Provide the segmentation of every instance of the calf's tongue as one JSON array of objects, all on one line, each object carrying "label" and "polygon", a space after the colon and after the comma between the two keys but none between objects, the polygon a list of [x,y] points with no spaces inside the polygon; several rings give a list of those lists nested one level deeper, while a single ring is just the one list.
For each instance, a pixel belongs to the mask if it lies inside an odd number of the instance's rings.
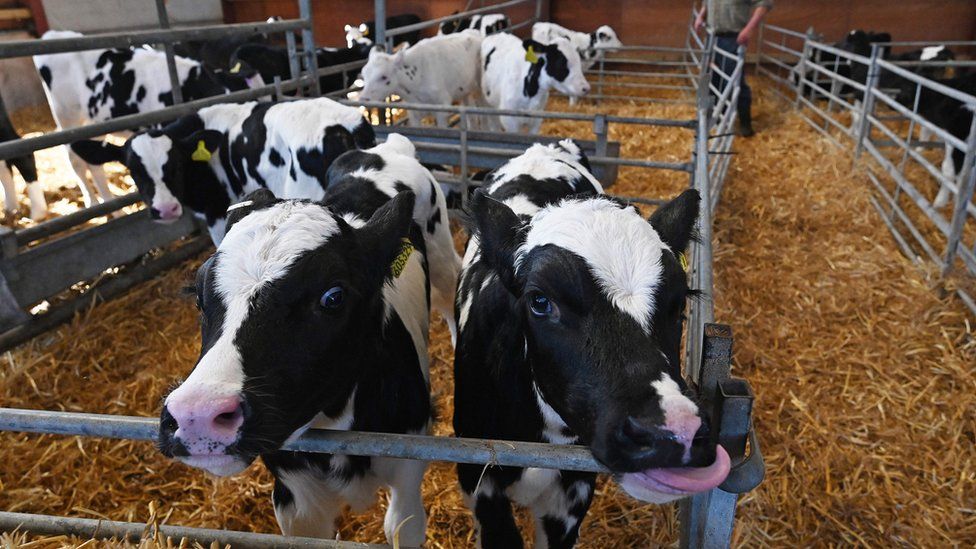
[{"label": "calf's tongue", "polygon": [[730,458],[727,452],[721,445],[717,445],[715,461],[707,467],[686,467],[649,469],[639,473],[658,483],[680,492],[695,493],[709,490],[716,487],[722,483],[728,475],[730,470]]}]

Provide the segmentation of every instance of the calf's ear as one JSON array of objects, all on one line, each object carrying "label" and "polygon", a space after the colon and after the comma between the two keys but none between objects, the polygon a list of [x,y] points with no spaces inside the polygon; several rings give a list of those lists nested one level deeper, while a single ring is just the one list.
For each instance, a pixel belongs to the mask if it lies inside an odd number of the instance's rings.
[{"label": "calf's ear", "polygon": [[380,286],[391,271],[391,266],[405,250],[404,240],[409,237],[415,202],[415,194],[411,191],[404,191],[399,193],[374,212],[368,222],[356,231],[361,250],[360,256],[363,261],[362,270],[364,277],[371,286]]},{"label": "calf's ear", "polygon": [[690,189],[685,191],[669,202],[663,205],[653,212],[649,219],[650,223],[661,238],[676,254],[685,250],[696,233],[696,225],[699,213],[700,196],[697,190]]},{"label": "calf's ear", "polygon": [[106,141],[90,140],[83,140],[70,144],[72,151],[89,164],[98,165],[113,161],[122,162],[124,155],[124,148],[110,143]]},{"label": "calf's ear", "polygon": [[505,286],[511,291],[516,292],[514,258],[517,249],[524,239],[523,223],[513,211],[506,205],[489,197],[483,190],[478,189],[471,198],[468,207],[468,213],[474,225],[474,232],[478,236],[482,259],[496,272]]},{"label": "calf's ear", "polygon": [[204,129],[196,132],[178,141],[178,146],[191,157],[192,160],[204,162],[208,161],[212,155],[217,153],[223,136],[221,132],[214,130]]},{"label": "calf's ear", "polygon": [[226,223],[225,232],[230,230],[234,223],[245,217],[250,213],[258,210],[266,208],[280,201],[271,191],[265,188],[261,188],[246,195],[243,200],[228,207],[226,215]]}]

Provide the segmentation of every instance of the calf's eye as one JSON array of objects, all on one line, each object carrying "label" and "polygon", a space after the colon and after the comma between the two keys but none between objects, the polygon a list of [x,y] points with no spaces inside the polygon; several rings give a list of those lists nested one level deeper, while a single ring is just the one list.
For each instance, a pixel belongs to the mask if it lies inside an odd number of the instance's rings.
[{"label": "calf's eye", "polygon": [[552,313],[553,307],[552,303],[545,295],[539,294],[535,294],[530,297],[529,306],[531,311],[534,316],[542,318],[548,317]]},{"label": "calf's eye", "polygon": [[336,310],[340,308],[344,301],[344,292],[342,286],[335,286],[325,292],[320,299],[320,305],[327,310]]}]

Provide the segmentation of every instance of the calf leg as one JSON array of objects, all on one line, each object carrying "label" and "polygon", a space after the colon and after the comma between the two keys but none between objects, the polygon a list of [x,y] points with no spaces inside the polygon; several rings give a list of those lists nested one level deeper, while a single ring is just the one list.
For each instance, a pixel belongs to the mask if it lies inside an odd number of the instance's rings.
[{"label": "calf leg", "polygon": [[82,199],[85,207],[91,207],[95,203],[93,195],[87,181],[87,173],[88,165],[79,157],[70,150],[67,146],[62,146],[68,161],[75,173],[78,179],[78,187],[82,194]]},{"label": "calf leg", "polygon": [[93,182],[100,196],[102,203],[114,197],[108,186],[108,181],[103,167],[96,165],[89,165],[88,167],[90,174],[91,172]]},{"label": "calf leg", "polygon": [[28,181],[26,186],[27,192],[30,202],[30,216],[32,220],[37,221],[44,219],[47,215],[48,210],[43,187],[41,183],[37,181]]},{"label": "calf leg", "polygon": [[386,471],[382,474],[390,489],[390,500],[384,520],[384,532],[388,543],[393,544],[394,535],[399,527],[398,541],[402,546],[419,547],[425,541],[426,523],[426,515],[421,495],[421,486],[427,463],[422,461],[399,459],[383,459],[377,458],[375,462],[377,471]]},{"label": "calf leg", "polygon": [[[953,158],[954,148],[947,143],[945,146],[945,154],[941,169],[942,175],[945,180],[953,180],[956,176],[955,164]],[[942,208],[948,204],[951,196],[951,192],[944,180],[940,185],[939,193],[933,202],[933,207],[938,208]]]},{"label": "calf leg", "polygon": [[8,216],[12,216],[19,212],[17,195],[12,173],[7,163],[0,160],[0,183],[2,183],[4,198],[4,211]]},{"label": "calf leg", "polygon": [[307,472],[289,473],[276,476],[273,492],[273,499],[276,518],[284,535],[331,539],[335,539],[335,520],[340,513],[343,502],[339,495],[328,487],[326,483]]},{"label": "calf leg", "polygon": [[594,490],[595,474],[561,471],[559,482],[552,483],[531,506],[535,520],[535,549],[550,548],[569,549],[574,546],[579,536],[580,525],[592,501]]},{"label": "calf leg", "polygon": [[438,311],[448,325],[451,335],[452,345],[456,343],[456,324],[454,316],[454,304],[458,278],[461,267],[461,260],[454,248],[447,215],[446,201],[438,183],[432,180],[431,184],[435,196],[436,208],[427,224],[427,242],[431,289],[431,306]]},{"label": "calf leg", "polygon": [[479,547],[483,549],[520,549],[524,546],[522,538],[514,517],[510,500],[501,489],[497,487],[490,473],[483,470],[483,466],[464,464],[457,464],[458,474],[466,505],[473,511]]}]

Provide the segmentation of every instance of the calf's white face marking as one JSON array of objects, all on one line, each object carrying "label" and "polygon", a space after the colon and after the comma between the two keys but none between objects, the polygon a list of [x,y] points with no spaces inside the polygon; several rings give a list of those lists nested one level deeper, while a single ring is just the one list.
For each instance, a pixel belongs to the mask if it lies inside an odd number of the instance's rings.
[{"label": "calf's white face marking", "polygon": [[[218,248],[218,260],[215,267],[216,293],[224,306],[225,314],[219,337],[203,356],[188,378],[166,398],[166,408],[197,402],[211,401],[240,395],[244,388],[245,376],[240,354],[235,342],[235,336],[247,317],[252,297],[264,286],[284,276],[296,259],[306,252],[319,247],[340,231],[337,222],[327,210],[316,203],[283,202],[274,206],[253,212],[236,223]],[[213,448],[226,448],[228,442],[203,439],[185,439],[178,430],[176,434],[191,453],[214,453]],[[195,466],[202,466],[217,475],[235,474],[247,464],[237,458],[237,467],[212,468],[190,460],[179,458]]]},{"label": "calf's white face marking", "polygon": [[182,212],[182,207],[165,182],[164,177],[164,167],[174,149],[173,141],[166,134],[153,137],[148,134],[140,134],[133,137],[129,143],[131,151],[140,159],[150,180],[153,190],[153,194],[149,206],[161,213],[165,212],[167,216],[161,216],[162,221],[174,221]]},{"label": "calf's white face marking", "polygon": [[654,310],[654,293],[663,276],[662,255],[665,250],[671,251],[644,219],[635,215],[620,215],[620,206],[605,200],[566,201],[555,207],[547,207],[533,217],[525,242],[516,252],[516,271],[527,254],[537,247],[552,244],[574,253],[584,259],[611,303],[636,321],[645,333],[650,333],[650,323]]}]

